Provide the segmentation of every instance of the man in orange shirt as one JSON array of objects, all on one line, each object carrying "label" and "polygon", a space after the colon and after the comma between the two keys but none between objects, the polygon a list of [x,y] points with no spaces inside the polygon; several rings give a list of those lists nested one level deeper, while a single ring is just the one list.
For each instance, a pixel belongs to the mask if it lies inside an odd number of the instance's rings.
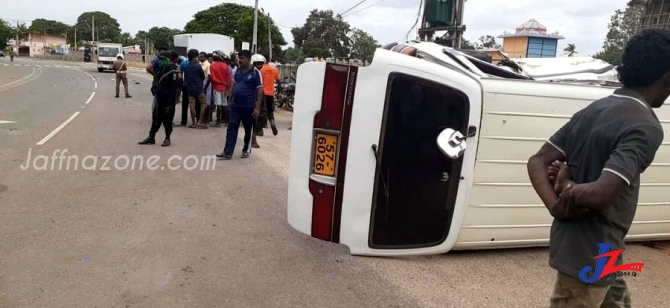
[{"label": "man in orange shirt", "polygon": [[270,123],[273,135],[277,135],[278,131],[275,123],[274,114],[274,102],[275,86],[275,82],[280,82],[280,76],[279,72],[276,68],[269,64],[268,65],[267,60],[260,69],[261,74],[263,82],[263,89],[265,96],[265,100],[267,112],[267,117]]}]

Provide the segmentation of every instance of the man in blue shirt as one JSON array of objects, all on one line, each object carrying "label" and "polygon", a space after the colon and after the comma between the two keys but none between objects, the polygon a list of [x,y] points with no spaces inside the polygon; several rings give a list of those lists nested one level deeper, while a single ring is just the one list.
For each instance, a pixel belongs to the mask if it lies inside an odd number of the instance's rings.
[{"label": "man in blue shirt", "polygon": [[240,123],[241,121],[245,129],[244,144],[241,158],[247,158],[251,152],[250,143],[253,132],[253,128],[255,120],[260,114],[261,103],[264,96],[262,79],[260,71],[252,65],[251,61],[252,53],[248,50],[241,50],[238,56],[240,67],[236,72],[234,76],[234,86],[230,105],[229,124],[227,129],[226,142],[223,152],[216,156],[229,160],[232,156],[236,143]]},{"label": "man in blue shirt", "polygon": [[[182,82],[180,89],[181,100],[182,104],[181,109],[181,121],[179,124],[174,126],[186,126],[187,124],[189,108],[188,99],[188,94],[185,86]],[[189,63],[188,59],[183,56],[179,56],[178,62],[177,62],[179,70],[182,74],[182,79],[183,81],[183,73],[188,65]]]},{"label": "man in blue shirt", "polygon": [[204,124],[206,112],[200,112],[199,119],[196,119],[196,111],[195,104],[199,102],[201,111],[204,111],[206,107],[206,98],[204,90],[204,82],[206,77],[198,58],[199,55],[198,50],[192,49],[188,52],[189,63],[184,70],[184,85],[186,88],[188,95],[190,112],[193,124],[190,128],[201,128],[205,129],[209,127]]}]

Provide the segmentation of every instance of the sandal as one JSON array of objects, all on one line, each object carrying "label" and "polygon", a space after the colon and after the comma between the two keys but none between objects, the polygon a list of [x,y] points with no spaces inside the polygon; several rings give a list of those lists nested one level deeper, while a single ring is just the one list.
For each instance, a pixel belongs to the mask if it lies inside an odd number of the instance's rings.
[{"label": "sandal", "polygon": [[193,124],[188,127],[190,128],[197,128],[197,125],[195,124]]}]

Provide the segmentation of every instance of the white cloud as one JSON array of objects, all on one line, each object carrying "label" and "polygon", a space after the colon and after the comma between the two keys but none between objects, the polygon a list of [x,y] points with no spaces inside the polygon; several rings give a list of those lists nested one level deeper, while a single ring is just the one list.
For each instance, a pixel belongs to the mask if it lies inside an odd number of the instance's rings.
[{"label": "white cloud", "polygon": [[[593,54],[601,49],[606,32],[609,18],[616,9],[624,8],[628,0],[609,0],[605,1],[583,0],[524,0],[506,1],[484,0],[468,0],[465,4],[465,23],[467,27],[465,37],[472,41],[483,35],[489,34],[497,36],[506,31],[511,31],[530,18],[534,18],[547,27],[550,32],[557,31],[567,39],[559,42],[559,50],[569,43],[574,43],[581,55]],[[4,6],[0,18],[31,20],[37,18],[55,19],[70,23],[74,23],[81,12],[97,10],[107,12],[119,21],[123,30],[133,34],[140,30],[145,30],[153,26],[166,26],[176,28],[183,28],[196,12],[223,2],[219,0],[194,0],[189,3],[178,2],[122,0],[107,2],[83,0],[70,0],[54,5],[54,1],[40,0],[31,0],[31,9],[27,10],[22,6]],[[420,0],[385,0],[377,5],[354,14],[345,15],[345,19],[354,27],[367,31],[382,44],[404,41],[405,36],[416,20]],[[302,25],[312,9],[331,9],[337,13],[345,11],[361,0],[259,0],[260,5],[281,25],[280,29],[287,41],[292,42],[290,26]],[[368,0],[349,13],[355,12],[371,5],[380,0]],[[236,0],[229,1],[253,6],[255,0]],[[415,29],[409,37],[414,38],[417,34]]]}]

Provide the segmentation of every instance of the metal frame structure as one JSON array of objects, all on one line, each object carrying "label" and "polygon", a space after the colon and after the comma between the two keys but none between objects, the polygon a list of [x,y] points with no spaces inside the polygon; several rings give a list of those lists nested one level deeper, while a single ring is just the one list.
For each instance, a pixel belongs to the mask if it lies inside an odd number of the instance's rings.
[{"label": "metal frame structure", "polygon": [[430,26],[425,18],[425,6],[424,9],[421,26],[418,32],[421,41],[432,41],[436,31],[447,31],[446,34],[441,37],[441,40],[445,40],[450,43],[448,45],[453,48],[460,49],[462,44],[462,38],[467,26],[463,25],[464,3],[467,0],[454,0],[454,6],[452,14],[452,24],[439,26]]}]

